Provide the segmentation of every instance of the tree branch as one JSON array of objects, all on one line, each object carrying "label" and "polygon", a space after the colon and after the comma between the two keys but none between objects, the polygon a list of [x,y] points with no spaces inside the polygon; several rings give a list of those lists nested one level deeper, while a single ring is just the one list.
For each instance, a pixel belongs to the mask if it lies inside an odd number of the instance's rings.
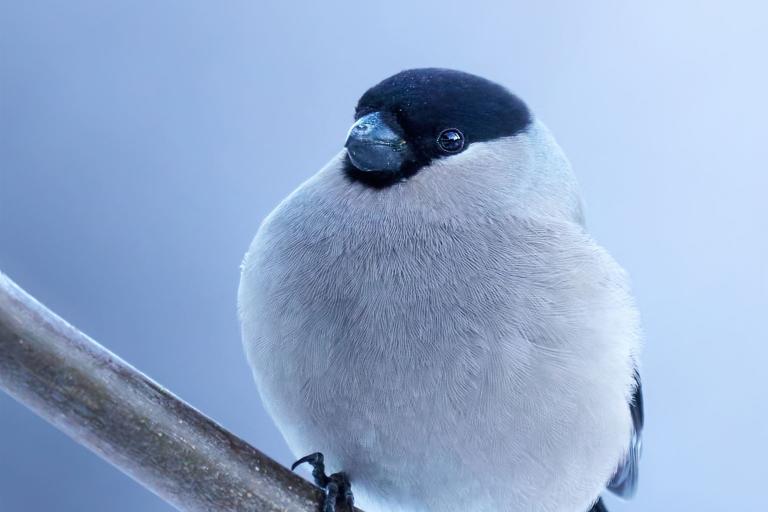
[{"label": "tree branch", "polygon": [[93,451],[178,509],[189,511],[271,511],[314,512],[320,510],[321,491],[224,429],[61,319],[0,273],[0,387],[75,440]]}]

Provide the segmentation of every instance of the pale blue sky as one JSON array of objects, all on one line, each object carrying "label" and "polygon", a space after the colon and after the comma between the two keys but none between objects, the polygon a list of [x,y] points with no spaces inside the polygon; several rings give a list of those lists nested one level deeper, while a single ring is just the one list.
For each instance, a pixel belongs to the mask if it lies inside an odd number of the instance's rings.
[{"label": "pale blue sky", "polygon": [[[0,268],[56,311],[138,367],[281,462],[289,463],[292,457],[260,405],[241,350],[234,305],[240,259],[260,221],[276,203],[335,154],[343,142],[357,96],[375,82],[406,67],[451,66],[495,79],[518,93],[551,128],[573,162],[583,188],[589,228],[631,273],[646,332],[643,369],[647,408],[647,426],[639,496],[630,504],[609,500],[611,511],[692,510],[768,510],[764,484],[768,411],[764,398],[768,334],[764,317],[768,305],[767,174],[768,8],[758,1],[598,2],[316,2],[70,1],[0,0]],[[167,511],[171,508],[0,393],[0,511]]]}]

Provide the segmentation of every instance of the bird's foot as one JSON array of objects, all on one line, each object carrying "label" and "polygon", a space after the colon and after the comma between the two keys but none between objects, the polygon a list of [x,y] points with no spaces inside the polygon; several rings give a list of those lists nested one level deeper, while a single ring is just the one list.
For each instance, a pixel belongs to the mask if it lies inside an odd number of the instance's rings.
[{"label": "bird's foot", "polygon": [[325,472],[324,457],[322,453],[317,452],[301,458],[292,464],[291,471],[303,463],[309,463],[313,469],[312,474],[315,484],[325,491],[325,497],[322,512],[337,512],[337,506],[341,506],[340,510],[345,511],[347,510],[351,512],[354,508],[354,499],[349,480],[347,476],[344,472],[335,473],[327,476]]}]

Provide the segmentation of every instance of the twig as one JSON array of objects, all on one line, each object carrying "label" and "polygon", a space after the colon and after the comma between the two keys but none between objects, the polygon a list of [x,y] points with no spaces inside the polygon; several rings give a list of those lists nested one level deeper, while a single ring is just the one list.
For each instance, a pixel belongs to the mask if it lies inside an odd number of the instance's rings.
[{"label": "twig", "polygon": [[92,450],[178,509],[188,511],[222,511],[254,512],[271,511],[314,512],[320,510],[321,491],[224,429],[98,344],[43,306],[0,272],[0,387],[75,440]]}]

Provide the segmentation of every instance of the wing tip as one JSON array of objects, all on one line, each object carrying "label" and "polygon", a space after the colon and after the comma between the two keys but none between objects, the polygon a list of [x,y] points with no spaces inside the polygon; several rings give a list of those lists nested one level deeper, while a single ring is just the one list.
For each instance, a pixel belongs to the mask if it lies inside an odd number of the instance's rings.
[{"label": "wing tip", "polygon": [[639,461],[642,448],[642,443],[638,433],[634,432],[629,450],[626,457],[613,476],[607,486],[608,490],[614,494],[624,499],[629,499],[635,496],[637,490],[639,477]]},{"label": "wing tip", "polygon": [[624,499],[630,499],[635,495],[638,487],[639,465],[642,449],[642,431],[644,423],[644,412],[642,388],[639,372],[635,369],[634,378],[636,384],[632,398],[629,404],[633,425],[632,435],[627,453],[624,459],[617,468],[607,487],[612,493]]}]

